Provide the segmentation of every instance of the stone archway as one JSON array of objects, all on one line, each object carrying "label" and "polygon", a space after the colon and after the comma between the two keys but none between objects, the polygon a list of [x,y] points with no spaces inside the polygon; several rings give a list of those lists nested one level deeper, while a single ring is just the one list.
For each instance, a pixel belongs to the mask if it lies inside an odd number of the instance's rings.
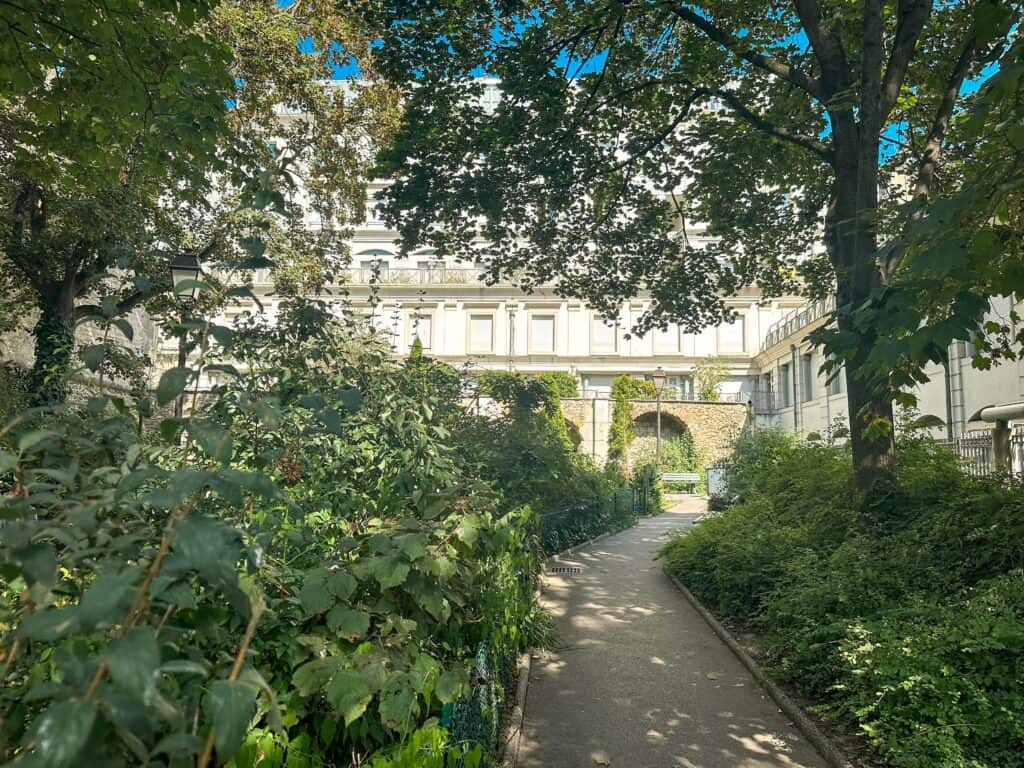
[{"label": "stone archway", "polygon": [[[658,415],[656,410],[641,413],[635,416],[632,426],[634,436],[626,452],[626,465],[631,468],[646,464],[654,464],[657,453]],[[685,439],[691,452],[694,443],[692,434],[687,424],[676,415],[663,410],[661,414],[661,443],[663,467],[668,471],[690,471],[694,468],[690,466],[666,466],[665,462],[677,456],[683,448],[676,444]]]}]

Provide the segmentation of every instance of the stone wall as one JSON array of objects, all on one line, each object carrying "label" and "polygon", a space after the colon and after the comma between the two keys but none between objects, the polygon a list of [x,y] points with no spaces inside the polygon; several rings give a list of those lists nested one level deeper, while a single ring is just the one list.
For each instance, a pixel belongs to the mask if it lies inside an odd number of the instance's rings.
[{"label": "stone wall", "polygon": [[[747,418],[748,410],[746,404],[733,402],[711,402],[663,401],[661,405],[662,414],[668,414],[686,425],[693,437],[696,446],[710,462],[728,456]],[[658,404],[654,401],[636,401],[632,403],[634,420],[646,414],[656,414]]]},{"label": "stone wall", "polygon": [[[722,402],[661,401],[662,413],[681,421],[690,431],[699,450],[711,461],[727,456],[747,419],[747,407],[744,403]],[[562,408],[566,419],[578,430],[582,440],[579,449],[602,464],[607,457],[608,441],[611,420],[612,400],[605,398],[561,398]],[[634,420],[647,414],[657,414],[656,401],[634,401],[632,405]]]}]

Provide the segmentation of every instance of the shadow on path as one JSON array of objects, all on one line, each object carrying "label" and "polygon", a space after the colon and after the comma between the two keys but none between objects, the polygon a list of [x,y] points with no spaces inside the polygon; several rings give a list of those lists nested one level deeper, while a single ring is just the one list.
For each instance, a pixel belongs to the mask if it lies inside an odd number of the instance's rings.
[{"label": "shadow on path", "polygon": [[690,525],[703,511],[703,500],[693,498],[654,518],[645,518],[635,527],[549,564],[582,567],[581,574],[549,574],[543,601],[554,615],[559,646],[555,652],[540,654],[532,664],[518,768],[589,768],[606,765],[624,768],[821,768],[825,763],[664,575],[654,556],[671,531]]}]

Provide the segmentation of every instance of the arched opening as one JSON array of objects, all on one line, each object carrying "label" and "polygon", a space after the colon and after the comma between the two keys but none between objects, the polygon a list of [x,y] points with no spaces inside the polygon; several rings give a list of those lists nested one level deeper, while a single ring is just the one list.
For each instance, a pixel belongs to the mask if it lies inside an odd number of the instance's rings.
[{"label": "arched opening", "polygon": [[[661,415],[661,461],[660,472],[700,472],[703,462],[691,432],[686,423],[675,415],[663,411]],[[657,449],[658,417],[656,411],[641,413],[633,421],[634,437],[627,452],[627,463],[630,468],[656,464]]]}]

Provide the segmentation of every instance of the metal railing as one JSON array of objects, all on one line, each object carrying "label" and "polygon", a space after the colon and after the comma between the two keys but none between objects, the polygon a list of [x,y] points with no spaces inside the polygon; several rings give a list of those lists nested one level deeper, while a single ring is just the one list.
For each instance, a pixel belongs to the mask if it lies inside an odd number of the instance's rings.
[{"label": "metal railing", "polygon": [[828,298],[812,301],[802,307],[793,310],[778,321],[769,327],[761,347],[761,352],[784,340],[801,329],[823,317],[836,308],[834,295]]},{"label": "metal railing", "polygon": [[402,268],[389,268],[377,270],[368,267],[352,268],[344,271],[343,274],[349,284],[366,285],[374,283],[385,285],[441,285],[470,284],[479,282],[485,270],[481,268],[469,267],[454,267],[438,266],[436,267]]},{"label": "metal railing", "polygon": [[955,440],[955,450],[964,463],[965,472],[973,476],[985,476],[993,474],[995,467],[994,463],[992,439],[989,431],[972,431]]},{"label": "metal railing", "polygon": [[634,523],[641,510],[647,510],[647,499],[638,497],[637,488],[633,486],[618,491],[607,497],[586,500],[565,509],[540,515],[540,544],[545,553],[552,554],[588,540],[600,534],[624,529]]},{"label": "metal railing", "polygon": [[[368,267],[353,267],[341,271],[339,282],[355,285],[466,285],[480,282],[486,270],[476,267],[439,267],[391,268],[382,268],[378,270]],[[264,285],[271,283],[271,270],[261,269],[253,272],[253,284]]]}]

